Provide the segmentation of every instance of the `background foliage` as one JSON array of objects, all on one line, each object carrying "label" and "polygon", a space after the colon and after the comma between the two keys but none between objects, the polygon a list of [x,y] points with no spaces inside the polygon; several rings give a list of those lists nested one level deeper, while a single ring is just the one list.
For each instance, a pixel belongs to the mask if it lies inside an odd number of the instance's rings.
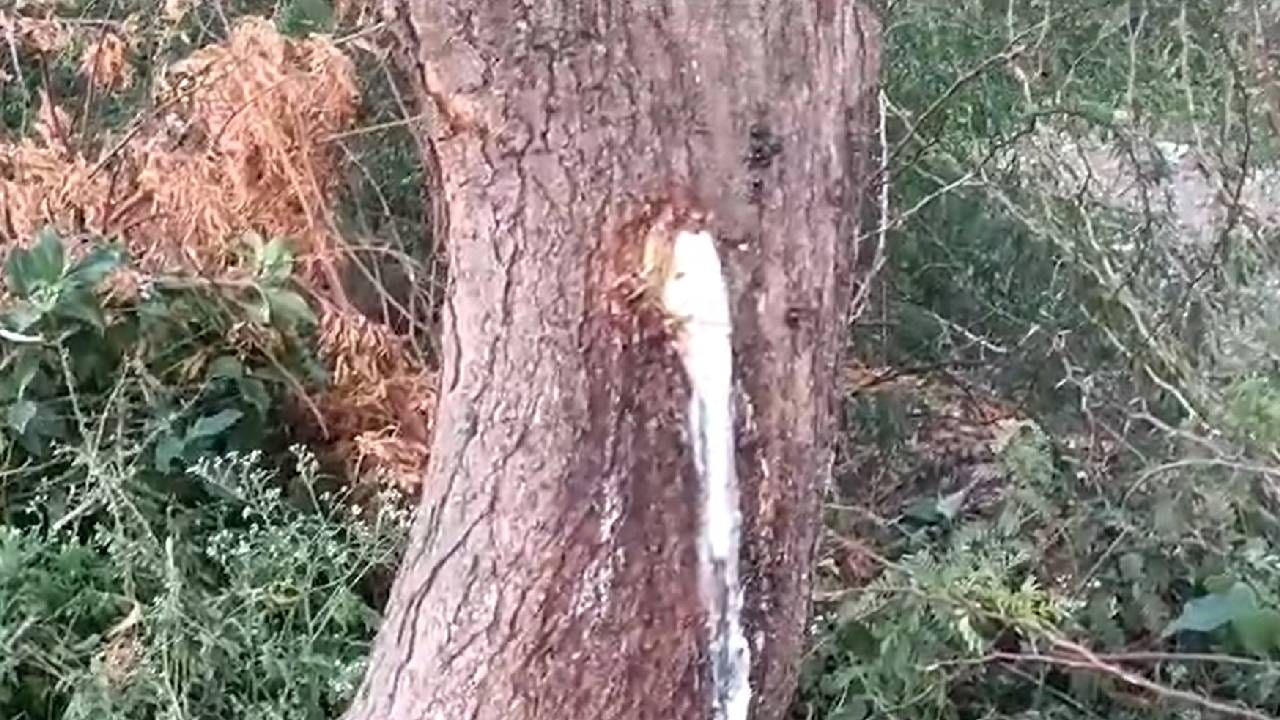
[{"label": "background foliage", "polygon": [[[0,340],[3,470],[0,518],[0,712],[6,717],[105,717],[310,718],[331,716],[354,690],[376,619],[378,571],[392,564],[407,525],[407,512],[392,495],[350,505],[307,450],[288,446],[280,408],[288,388],[271,350],[303,370],[308,363],[298,332],[315,318],[287,284],[288,252],[279,241],[257,248],[257,284],[232,288],[148,277],[152,287],[130,302],[104,303],[103,286],[126,261],[119,248],[99,245],[71,264],[58,235],[47,231],[29,247],[10,252],[6,276],[11,294]],[[247,327],[276,334],[280,347],[269,350],[236,343]]]},{"label": "background foliage", "polygon": [[[0,295],[0,718],[54,718],[336,718],[357,686],[408,522],[407,483],[426,455],[406,432],[423,409],[388,410],[387,393],[430,398],[427,359],[428,291],[425,243],[411,125],[376,42],[351,52],[360,62],[346,66],[320,31],[340,32],[349,46],[377,33],[362,7],[315,2],[23,2],[0,9],[3,111],[0,132],[0,239],[5,247],[4,288]],[[348,106],[347,84],[356,76],[365,92]],[[156,162],[171,163],[158,178],[146,175]],[[238,21],[265,12],[270,23]],[[300,74],[289,64],[316,62]]]},{"label": "background foliage", "polygon": [[848,392],[849,435],[830,504],[821,623],[796,716],[821,718],[1270,717],[1280,714],[1280,524],[1277,346],[1277,129],[1278,8],[1264,2],[911,2],[888,6],[886,95],[894,209],[888,225],[889,264],[877,311],[855,329],[856,366]]}]

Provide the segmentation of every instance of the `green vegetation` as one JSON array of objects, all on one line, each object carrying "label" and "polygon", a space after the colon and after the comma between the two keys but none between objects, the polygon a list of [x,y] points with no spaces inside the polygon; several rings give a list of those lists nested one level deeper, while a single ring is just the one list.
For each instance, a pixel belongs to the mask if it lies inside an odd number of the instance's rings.
[{"label": "green vegetation", "polygon": [[[1105,718],[1271,716],[1280,713],[1280,411],[1274,327],[1277,304],[1275,135],[1255,70],[1261,32],[1274,34],[1280,19],[1265,3],[930,3],[895,3],[888,16],[886,44],[894,216],[884,293],[854,335],[859,360],[884,371],[848,394],[851,427],[831,508],[820,631],[806,671],[798,718]],[[903,369],[919,383],[879,381]]]},{"label": "green vegetation", "polygon": [[[352,506],[305,449],[287,447],[279,430],[288,368],[305,369],[300,331],[313,321],[304,301],[287,286],[292,259],[282,242],[261,243],[252,257],[257,282],[229,288],[151,277],[134,278],[142,286],[132,299],[105,301],[104,287],[126,268],[120,249],[98,245],[71,263],[60,237],[46,232],[29,249],[10,252],[6,278],[13,299],[5,310],[0,345],[3,479],[0,514],[0,716],[15,718],[313,718],[330,716],[353,692],[377,617],[374,596],[395,556],[407,524],[406,511],[389,495]],[[251,346],[235,340],[275,332],[279,346]]]},{"label": "green vegetation", "polygon": [[[311,719],[335,717],[356,689],[408,522],[408,503],[399,493],[347,477],[306,431],[327,421],[316,401],[332,384],[321,338],[326,299],[308,276],[313,260],[294,238],[242,234],[205,246],[194,236],[163,239],[204,262],[198,273],[158,255],[131,258],[126,239],[48,228],[31,237],[10,235],[29,208],[0,189],[0,239],[6,243],[0,310],[0,717],[18,720],[176,718]],[[225,40],[237,15],[273,10],[273,3],[87,2],[19,6],[19,16],[72,18],[71,34],[5,48],[4,69],[19,81],[0,83],[3,108],[1,180],[14,177],[22,158],[43,157],[15,144],[40,135],[44,97],[69,112],[61,131],[69,148],[96,157],[129,131],[151,132],[146,116],[163,69],[198,48]],[[423,256],[421,207],[408,129],[387,116],[402,117],[386,67],[363,59],[366,79],[362,124],[385,126],[352,134],[338,172],[340,217],[375,258],[370,272],[413,274]],[[131,80],[110,93],[88,81],[81,62],[87,45],[109,32],[122,34],[129,44],[123,75]],[[294,36],[326,28],[306,7],[290,5],[273,15]],[[102,168],[119,177],[104,206],[125,205],[129,162]],[[379,294],[366,288],[358,299],[376,308]]]}]

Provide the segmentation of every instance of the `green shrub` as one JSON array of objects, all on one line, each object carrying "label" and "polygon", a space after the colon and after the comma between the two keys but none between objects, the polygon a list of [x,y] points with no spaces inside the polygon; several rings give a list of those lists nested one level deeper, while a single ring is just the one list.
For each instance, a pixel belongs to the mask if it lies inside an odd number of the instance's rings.
[{"label": "green shrub", "polygon": [[44,527],[0,528],[0,702],[4,717],[115,718],[325,718],[335,716],[354,692],[378,617],[366,596],[373,572],[392,563],[407,525],[407,513],[388,497],[364,515],[333,495],[317,494],[317,466],[304,451],[299,453],[294,487],[308,497],[311,509],[303,510],[283,496],[277,472],[264,470],[260,456],[235,454],[199,462],[188,470],[193,481],[215,486],[226,499],[184,511],[170,510],[162,526],[102,521],[83,539]]},{"label": "green shrub", "polygon": [[[1101,488],[1071,473],[1072,464],[1053,458],[1065,450],[1040,431],[1030,431],[1010,442],[996,460],[1005,473],[1002,499],[992,511],[974,514],[951,504],[951,498],[912,501],[878,533],[865,531],[882,551],[878,576],[864,587],[847,588],[837,600],[820,606],[815,642],[801,680],[800,718],[972,717],[1147,718],[1195,707],[1147,696],[1142,707],[1131,706],[1136,690],[1117,678],[1116,671],[1138,672],[1165,687],[1218,701],[1246,703],[1265,713],[1280,712],[1280,525],[1260,493],[1257,474],[1215,461],[1188,459],[1140,473],[1142,484],[1116,483]],[[1073,658],[1072,642],[1091,648],[1108,667],[1080,668],[1053,661]],[[1150,657],[1127,663],[1119,658],[1136,651]],[[920,512],[921,507],[937,505],[938,512]]]},{"label": "green shrub", "polygon": [[107,291],[127,263],[121,250],[88,245],[71,261],[62,238],[45,232],[30,248],[11,251],[5,273],[12,298],[0,314],[0,402],[4,408],[0,465],[0,716],[34,718],[320,718],[334,715],[353,691],[376,620],[376,594],[401,542],[407,514],[390,495],[357,506],[332,487],[306,449],[294,448],[289,462],[284,399],[295,389],[321,381],[307,348],[313,319],[305,301],[291,289],[292,258],[283,241],[249,241],[243,282],[211,283],[184,278],[135,275],[136,292]]}]

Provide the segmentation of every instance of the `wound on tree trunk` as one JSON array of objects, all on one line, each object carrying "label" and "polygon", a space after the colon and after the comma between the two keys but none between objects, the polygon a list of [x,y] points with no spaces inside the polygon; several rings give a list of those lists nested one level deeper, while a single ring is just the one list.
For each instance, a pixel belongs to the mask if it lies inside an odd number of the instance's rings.
[{"label": "wound on tree trunk", "polygon": [[873,169],[879,23],[857,3],[582,0],[389,0],[389,10],[431,125],[424,143],[452,282],[443,324],[444,367],[430,475],[366,679],[347,719],[711,718],[707,617],[698,586],[699,485],[687,425],[690,386],[674,341],[680,330],[654,301],[651,240],[683,230],[710,232],[724,268],[732,327],[736,474],[741,487],[743,616],[751,660],[752,717],[773,720],[786,714],[804,641],[820,494],[831,465],[838,363],[855,291],[872,265],[866,239]]}]

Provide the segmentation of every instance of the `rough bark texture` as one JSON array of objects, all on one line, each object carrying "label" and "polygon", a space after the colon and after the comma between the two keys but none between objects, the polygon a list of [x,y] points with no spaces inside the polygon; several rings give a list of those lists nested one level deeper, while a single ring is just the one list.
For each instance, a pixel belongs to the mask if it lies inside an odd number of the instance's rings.
[{"label": "rough bark texture", "polygon": [[430,138],[453,284],[444,321],[445,365],[430,478],[364,686],[347,718],[521,719],[571,717],[601,719],[706,718],[709,707],[703,619],[695,583],[698,487],[683,434],[687,385],[668,342],[645,308],[627,301],[619,290],[638,268],[641,238],[655,212],[692,203],[708,212],[733,294],[739,476],[743,485],[746,622],[753,653],[754,718],[778,719],[786,712],[804,639],[820,491],[829,469],[837,366],[851,295],[867,257],[858,251],[870,181],[879,27],[869,12],[845,0],[786,2],[710,0],[390,0],[426,105],[433,116]]}]

